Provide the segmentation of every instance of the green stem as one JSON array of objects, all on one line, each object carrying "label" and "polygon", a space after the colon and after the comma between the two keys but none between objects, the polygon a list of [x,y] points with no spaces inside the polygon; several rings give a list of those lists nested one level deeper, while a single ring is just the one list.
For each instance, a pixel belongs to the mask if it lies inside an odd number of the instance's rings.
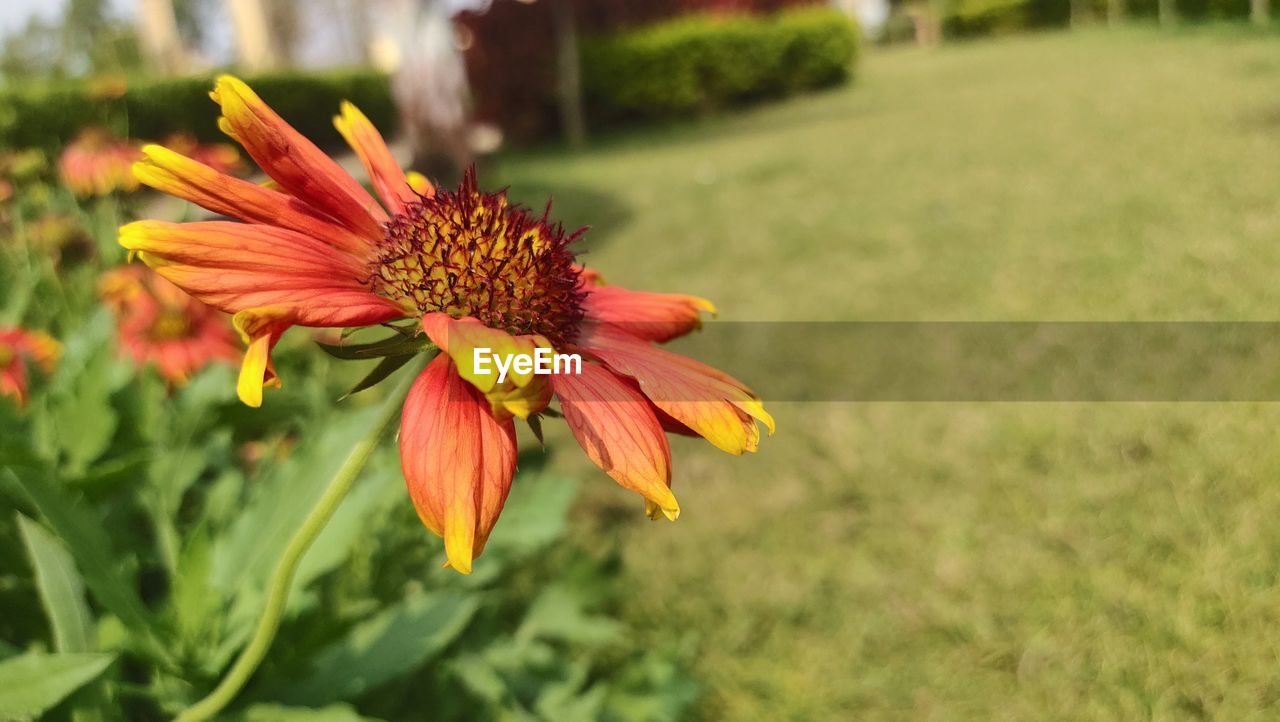
[{"label": "green stem", "polygon": [[385,401],[368,433],[356,443],[301,526],[292,536],[273,573],[264,609],[251,639],[227,674],[210,694],[178,715],[174,722],[200,722],[210,719],[230,703],[248,681],[269,650],[284,615],[292,583],[302,558],[333,516],[385,433],[398,421],[404,400],[421,366],[419,362],[411,365],[415,371],[405,377],[397,388]]}]

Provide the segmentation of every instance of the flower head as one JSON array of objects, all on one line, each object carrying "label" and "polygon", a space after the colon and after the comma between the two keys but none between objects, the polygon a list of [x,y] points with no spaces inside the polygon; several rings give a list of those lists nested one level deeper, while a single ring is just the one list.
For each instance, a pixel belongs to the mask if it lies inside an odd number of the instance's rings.
[{"label": "flower head", "polygon": [[26,227],[26,237],[31,247],[45,253],[57,263],[65,261],[73,262],[91,257],[95,250],[93,239],[89,235],[72,217],[59,213],[46,213],[33,221]]},{"label": "flower head", "polygon": [[[423,524],[443,538],[450,566],[466,574],[482,550],[504,504],[516,465],[515,418],[533,419],[557,398],[569,428],[590,459],[622,485],[643,495],[649,516],[675,519],[681,510],[671,489],[671,463],[666,431],[696,435],[733,454],[757,450],[760,421],[772,432],[773,423],[757,396],[732,376],[654,345],[697,329],[702,312],[715,312],[709,301],[692,296],[635,292],[602,284],[599,274],[576,265],[572,246],[578,235],[508,202],[504,194],[482,194],[471,172],[456,191],[438,191],[417,174],[405,174],[370,121],[347,102],[334,122],[368,172],[378,199],[264,104],[243,81],[223,76],[211,96],[222,108],[221,126],[275,182],[279,190],[236,179],[165,148],[149,145],[134,170],[140,182],[244,222],[209,221],[179,224],[145,221],[122,227],[119,241],[162,275],[203,302],[230,313],[248,346],[237,388],[243,402],[260,406],[264,385],[279,385],[269,354],[289,327],[358,327],[411,318],[440,353],[421,373],[404,404],[400,445],[407,486]],[[490,349],[495,355],[530,356],[542,349],[581,355],[580,373],[499,373],[475,363],[477,349]]]},{"label": "flower head", "polygon": [[82,131],[76,139],[65,147],[58,161],[59,173],[65,185],[79,196],[99,196],[119,192],[132,192],[138,188],[138,182],[131,172],[131,166],[139,157],[138,148],[132,143],[115,137],[103,129],[91,128]]},{"label": "flower head", "polygon": [[182,385],[195,373],[214,362],[237,360],[240,354],[236,338],[224,314],[196,300],[168,281],[148,269],[138,266],[125,266],[105,273],[99,283],[99,293],[116,315],[118,337],[122,350],[140,366],[152,364],[170,385]]},{"label": "flower head", "polygon": [[51,373],[61,353],[61,346],[48,335],[39,331],[31,331],[10,327],[0,327],[0,396],[9,396],[15,399],[19,407],[24,406],[28,398],[27,371],[29,365],[34,365],[47,374]]}]

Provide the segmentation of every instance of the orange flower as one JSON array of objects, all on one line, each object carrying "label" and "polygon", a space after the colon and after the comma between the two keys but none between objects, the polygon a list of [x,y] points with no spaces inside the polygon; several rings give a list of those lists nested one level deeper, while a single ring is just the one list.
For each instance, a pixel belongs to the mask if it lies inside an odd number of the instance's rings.
[{"label": "orange flower", "polygon": [[64,148],[58,162],[60,175],[65,185],[79,196],[107,195],[116,192],[132,192],[138,188],[138,181],[131,172],[131,166],[141,156],[135,144],[115,137],[103,129],[92,128],[82,131],[78,137]]},{"label": "orange flower", "polygon": [[[223,111],[219,122],[277,184],[279,190],[231,178],[164,148],[149,146],[135,171],[141,182],[242,222],[134,223],[121,228],[120,242],[161,274],[201,300],[230,313],[248,346],[238,386],[239,397],[252,407],[261,404],[263,385],[278,384],[269,356],[273,345],[290,326],[349,327],[413,318],[441,352],[418,377],[404,405],[400,445],[408,489],[423,524],[444,538],[449,565],[466,574],[482,550],[506,499],[516,464],[515,417],[532,418],[558,396],[568,426],[589,457],[623,486],[643,495],[649,515],[676,519],[680,508],[671,490],[670,452],[664,429],[700,435],[732,454],[757,450],[760,422],[774,428],[758,397],[731,376],[653,345],[695,329],[711,303],[692,296],[640,293],[601,285],[598,275],[577,266],[570,246],[579,236],[509,203],[504,194],[481,194],[470,171],[457,192],[435,190],[416,174],[406,177],[375,128],[354,106],[344,102],[335,124],[365,166],[379,200],[271,110],[241,80],[223,76],[212,95]],[[536,354],[540,348],[581,355],[581,373],[503,375],[476,366],[476,348],[499,354]]]},{"label": "orange flower", "polygon": [[235,336],[224,314],[196,300],[154,272],[139,266],[126,266],[105,273],[99,283],[99,293],[116,314],[118,337],[122,350],[139,365],[154,364],[161,376],[171,385],[182,385],[195,373],[216,361],[235,361],[241,355]]},{"label": "orange flower", "polygon": [[51,373],[61,352],[61,346],[48,335],[39,331],[28,331],[10,327],[0,329],[0,395],[13,397],[20,408],[26,405],[28,397],[27,374],[27,365],[32,364],[38,366],[45,374]]}]

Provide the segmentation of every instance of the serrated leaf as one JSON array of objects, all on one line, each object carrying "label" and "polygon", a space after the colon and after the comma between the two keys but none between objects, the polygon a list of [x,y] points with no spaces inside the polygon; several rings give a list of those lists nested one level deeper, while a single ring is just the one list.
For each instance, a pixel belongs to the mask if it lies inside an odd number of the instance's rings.
[{"label": "serrated leaf", "polygon": [[19,530],[33,567],[38,592],[50,623],[55,650],[62,652],[93,652],[93,619],[86,604],[83,580],[64,544],[41,526],[19,513],[17,519]]},{"label": "serrated leaf", "polygon": [[28,653],[0,662],[0,720],[33,720],[53,707],[79,688],[101,675],[114,659],[114,655],[104,654],[73,653],[49,655]]},{"label": "serrated leaf", "polygon": [[410,673],[441,651],[467,627],[479,604],[478,597],[459,594],[440,593],[414,596],[352,628],[345,637],[324,649],[315,657],[312,668],[305,681],[282,690],[276,697],[290,703],[320,705],[353,698],[367,691]]}]

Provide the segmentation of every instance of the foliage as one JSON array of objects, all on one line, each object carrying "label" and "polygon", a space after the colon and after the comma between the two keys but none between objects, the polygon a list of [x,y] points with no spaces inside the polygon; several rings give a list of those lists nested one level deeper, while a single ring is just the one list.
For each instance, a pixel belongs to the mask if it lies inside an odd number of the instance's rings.
[{"label": "foliage", "polygon": [[[51,152],[70,140],[84,126],[109,125],[119,134],[142,139],[160,139],[174,132],[187,131],[204,141],[225,140],[215,125],[216,114],[207,94],[214,83],[212,76],[134,81],[120,97],[104,97],[89,83],[79,81],[17,86],[0,89],[0,148],[41,148]],[[249,78],[255,90],[290,123],[321,145],[336,145],[342,141],[332,123],[332,116],[343,99],[356,103],[377,126],[392,134],[397,119],[386,78],[373,71],[350,70],[321,73],[272,73]]]},{"label": "foliage", "polygon": [[[65,346],[58,368],[47,377],[34,372],[32,401],[24,410],[0,396],[0,621],[0,719],[165,720],[210,690],[249,638],[262,606],[267,582],[284,546],[355,441],[367,433],[377,390],[334,402],[362,369],[342,368],[301,337],[283,344],[277,361],[289,385],[260,410],[247,410],[235,400],[233,368],[215,365],[176,390],[168,388],[151,369],[137,369],[115,347],[112,318],[95,300],[94,281],[101,270],[123,260],[113,234],[130,209],[112,197],[77,206],[69,193],[28,177],[22,194],[0,208],[0,324],[50,330]],[[677,720],[696,692],[663,650],[639,647],[634,631],[611,617],[622,590],[611,553],[586,550],[566,538],[567,515],[579,492],[576,481],[544,469],[545,452],[524,455],[502,522],[470,578],[441,568],[442,544],[423,528],[406,496],[395,442],[386,441],[303,561],[276,645],[225,719],[261,722],[417,719],[428,708],[433,719]],[[102,245],[76,262],[50,257],[28,237],[33,216],[62,212],[88,229]]]},{"label": "foliage", "polygon": [[763,98],[772,98],[841,82],[851,74],[857,51],[857,29],[846,16],[829,8],[786,11],[773,16],[690,16],[619,34],[589,39],[583,42],[583,83],[585,100],[593,113],[614,120],[625,117],[660,118],[689,115]]}]

